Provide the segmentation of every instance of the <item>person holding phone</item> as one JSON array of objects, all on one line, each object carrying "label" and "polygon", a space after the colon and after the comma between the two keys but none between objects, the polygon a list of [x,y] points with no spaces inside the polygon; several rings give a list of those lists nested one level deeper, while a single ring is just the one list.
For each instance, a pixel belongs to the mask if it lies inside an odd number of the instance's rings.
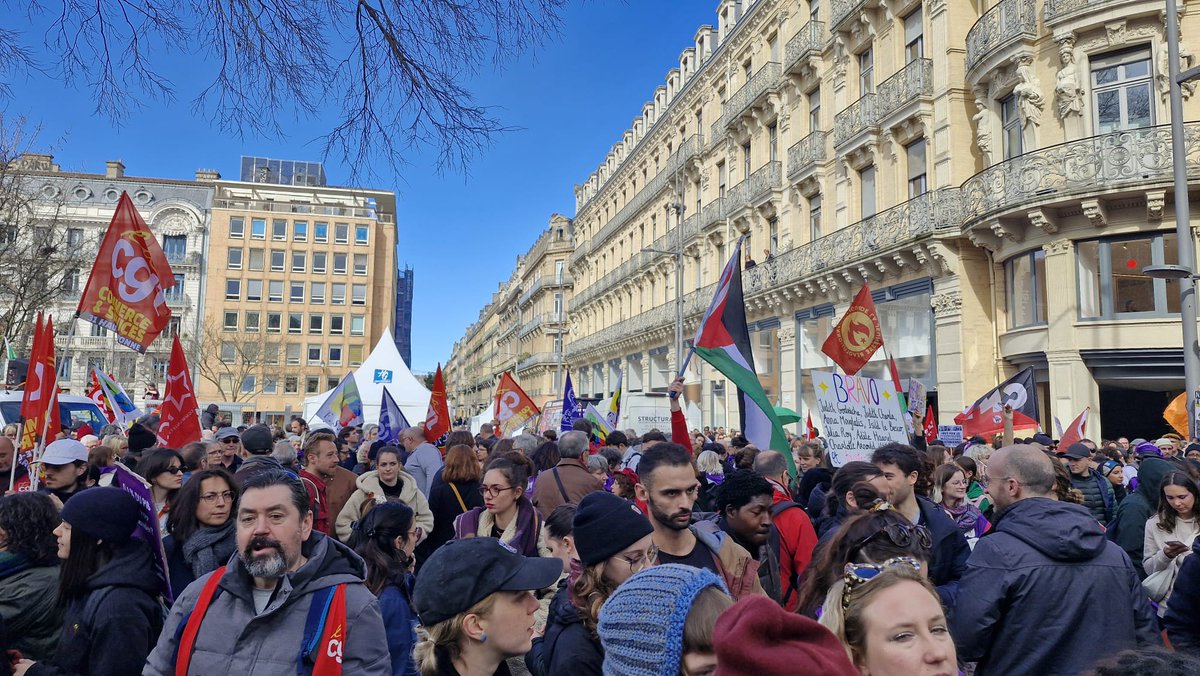
[{"label": "person holding phone", "polygon": [[[1158,512],[1146,522],[1145,531],[1143,567],[1149,576],[1173,566],[1177,573],[1185,557],[1191,553],[1192,544],[1200,531],[1197,526],[1197,508],[1200,504],[1200,488],[1185,472],[1171,472],[1163,479],[1159,492]],[[1166,615],[1168,602],[1174,585],[1173,579],[1166,595],[1159,603],[1158,613],[1160,617]]]}]

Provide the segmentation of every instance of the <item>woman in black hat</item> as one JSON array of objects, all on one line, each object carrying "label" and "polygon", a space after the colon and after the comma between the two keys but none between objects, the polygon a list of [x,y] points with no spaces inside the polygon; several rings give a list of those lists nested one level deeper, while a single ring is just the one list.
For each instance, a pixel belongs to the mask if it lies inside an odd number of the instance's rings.
[{"label": "woman in black hat", "polygon": [[140,672],[162,629],[164,612],[150,546],[133,535],[142,510],[132,496],[117,487],[102,487],[84,491],[65,504],[61,512],[62,522],[54,532],[58,539],[58,556],[62,563],[59,584],[59,601],[65,608],[63,627],[54,659],[48,662],[18,661],[13,672],[18,676],[56,676],[63,674],[94,676],[124,676]]},{"label": "woman in black hat", "polygon": [[355,522],[348,544],[365,561],[367,570],[365,585],[378,598],[387,633],[388,647],[392,662],[393,676],[416,676],[417,672],[412,654],[416,641],[417,618],[412,606],[414,550],[422,535],[422,528],[416,524],[414,510],[401,502],[386,502],[376,506],[363,517]]}]

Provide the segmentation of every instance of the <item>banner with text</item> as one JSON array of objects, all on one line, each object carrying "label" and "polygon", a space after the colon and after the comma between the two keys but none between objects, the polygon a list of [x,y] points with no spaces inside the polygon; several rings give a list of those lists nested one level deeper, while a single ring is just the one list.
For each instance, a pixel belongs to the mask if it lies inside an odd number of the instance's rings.
[{"label": "banner with text", "polygon": [[813,371],[812,376],[815,389],[818,411],[822,421],[820,428],[828,446],[831,462],[834,467],[839,467],[850,461],[869,461],[873,451],[881,445],[891,442],[910,443],[898,398],[891,383],[862,376],[847,376],[837,373]]}]

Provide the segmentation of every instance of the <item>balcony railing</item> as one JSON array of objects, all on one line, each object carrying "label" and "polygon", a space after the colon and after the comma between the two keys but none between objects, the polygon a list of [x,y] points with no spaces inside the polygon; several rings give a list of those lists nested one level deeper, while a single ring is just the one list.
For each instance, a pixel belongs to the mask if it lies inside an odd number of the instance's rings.
[{"label": "balcony railing", "polygon": [[823,131],[814,131],[789,148],[787,153],[788,163],[788,174],[793,177],[825,160],[826,156],[826,141],[827,133]]},{"label": "balcony railing", "polygon": [[768,62],[763,65],[734,95],[727,100],[723,108],[722,122],[726,127],[756,105],[766,93],[781,83],[782,75],[781,63],[775,62]]},{"label": "balcony railing", "polygon": [[1045,23],[1050,24],[1077,12],[1091,8],[1099,9],[1106,5],[1116,4],[1120,2],[1128,2],[1128,0],[1045,0],[1043,10]]},{"label": "balcony railing", "polygon": [[771,161],[751,174],[748,180],[744,182],[746,189],[745,199],[749,202],[755,203],[772,191],[782,190],[782,163],[778,161]]},{"label": "balcony railing", "polygon": [[825,26],[823,22],[817,21],[810,21],[800,28],[799,32],[788,41],[785,48],[785,57],[788,71],[794,70],[811,56],[818,54],[822,51],[825,37]]},{"label": "balcony railing", "polygon": [[523,324],[520,329],[519,336],[523,337],[539,327],[553,325],[557,326],[565,321],[565,315],[561,312],[544,312],[536,315]]},{"label": "balcony railing", "polygon": [[521,371],[540,364],[558,364],[562,359],[561,354],[556,352],[543,352],[533,354],[521,360],[517,363],[516,370]]},{"label": "balcony railing", "polygon": [[[1126,186],[1143,186],[1156,182],[1170,182],[1172,178],[1172,139],[1169,125],[1114,132],[1061,144],[1023,154],[992,166],[967,180],[961,187],[965,204],[965,228],[991,215],[1036,202],[1078,194],[1092,194]],[[1184,140],[1186,164],[1191,177],[1200,176],[1200,121],[1185,124]]]},{"label": "balcony railing", "polygon": [[727,217],[729,197],[723,197],[712,201],[705,205],[702,210],[699,225],[701,231],[705,230],[711,226],[718,224],[724,221]]},{"label": "balcony railing", "polygon": [[833,30],[842,30],[843,24],[855,14],[865,8],[868,0],[833,0],[832,7],[832,26]]},{"label": "balcony railing", "polygon": [[877,126],[876,103],[876,93],[870,93],[863,96],[848,107],[835,116],[834,133],[834,146],[841,146],[859,134]]},{"label": "balcony railing", "polygon": [[[1022,36],[1036,38],[1037,28],[1036,6],[1034,0],[1001,0],[999,3],[984,13],[968,32],[967,41],[966,66],[969,71],[1014,39]],[[1049,8],[1056,0],[1047,0],[1045,7]],[[1047,17],[1050,9],[1046,9]]]},{"label": "balcony railing", "polygon": [[929,97],[932,93],[932,59],[920,58],[909,62],[899,71],[879,85],[876,96],[875,107],[879,117],[890,114],[921,97]]},{"label": "balcony railing", "polygon": [[266,211],[282,213],[333,216],[374,219],[386,222],[391,222],[391,216],[374,209],[342,205],[329,205],[309,203],[299,203],[268,200],[258,200],[231,198],[218,198],[213,201],[214,208],[254,211]]},{"label": "balcony railing", "polygon": [[607,273],[596,282],[574,295],[570,303],[573,309],[582,307],[587,303],[603,294],[616,285],[634,275],[646,262],[651,255],[643,252],[638,252],[629,259]]},{"label": "balcony railing", "polygon": [[649,180],[625,206],[620,209],[614,217],[588,242],[588,251],[593,252],[600,248],[606,241],[614,235],[632,218],[639,213],[651,202],[658,197],[668,185],[672,174],[665,172],[660,172]]},{"label": "balcony railing", "polygon": [[573,279],[571,275],[565,273],[561,275],[547,275],[537,278],[520,296],[518,304],[523,305],[527,304],[537,293],[546,288],[573,287]]}]

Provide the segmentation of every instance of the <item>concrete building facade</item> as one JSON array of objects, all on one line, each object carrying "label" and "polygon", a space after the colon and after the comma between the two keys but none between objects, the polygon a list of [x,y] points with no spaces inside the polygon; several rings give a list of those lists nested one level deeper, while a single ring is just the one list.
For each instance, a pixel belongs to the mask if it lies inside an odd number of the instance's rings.
[{"label": "concrete building facade", "polygon": [[411,369],[411,351],[412,309],[414,293],[414,273],[412,268],[407,265],[403,268],[397,268],[395,319],[393,334],[397,349],[406,365]]}]

